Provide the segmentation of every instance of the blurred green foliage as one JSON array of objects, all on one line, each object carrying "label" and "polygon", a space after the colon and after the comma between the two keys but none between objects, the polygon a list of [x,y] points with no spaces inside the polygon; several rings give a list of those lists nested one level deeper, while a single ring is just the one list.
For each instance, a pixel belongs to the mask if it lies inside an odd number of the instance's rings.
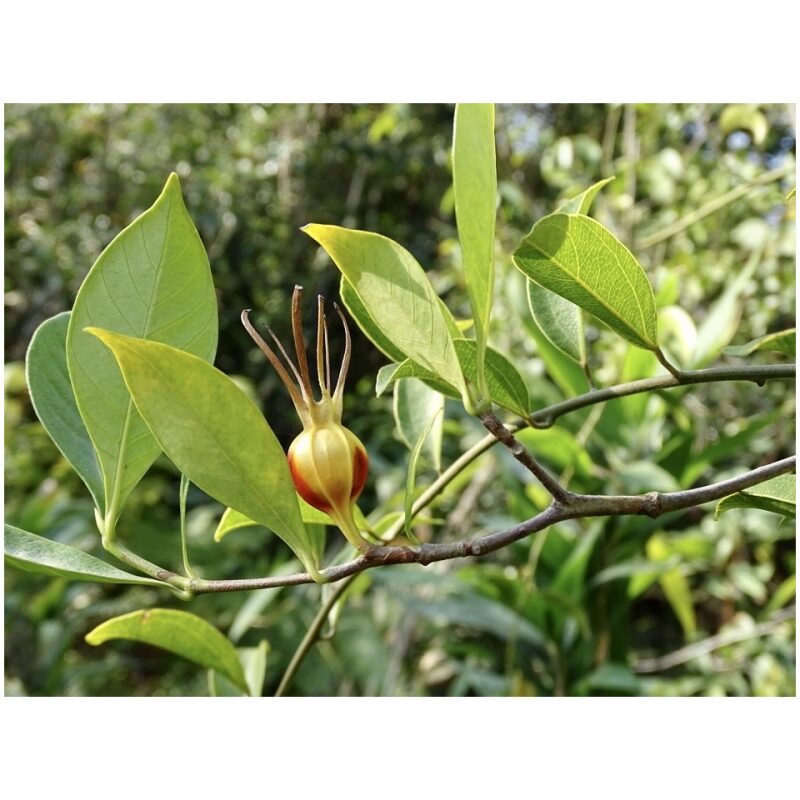
[{"label": "blurred green foliage", "polygon": [[[237,322],[241,308],[251,307],[288,340],[288,303],[294,283],[335,298],[339,274],[297,228],[310,221],[374,230],[403,243],[429,271],[434,286],[460,320],[469,316],[455,231],[449,164],[453,108],[445,105],[50,105],[6,107],[5,436],[6,521],[100,555],[89,496],[46,435],[31,410],[22,363],[32,332],[46,318],[71,306],[81,281],[104,245],[155,198],[170,170],[180,173],[187,205],[209,253],[220,305],[219,367],[252,388],[284,445],[298,432],[288,398]],[[637,666],[719,632],[749,630],[794,601],[795,537],[793,525],[766,511],[735,510],[714,521],[712,506],[651,520],[617,519],[564,523],[480,561],[374,569],[352,584],[333,635],[313,649],[292,687],[297,694],[680,694],[787,695],[795,692],[794,620],[660,672],[638,672]],[[490,342],[519,366],[537,407],[586,388],[582,374],[535,336],[526,304],[524,285],[508,257],[536,219],[599,178],[618,176],[595,201],[593,215],[630,245],[651,279],[671,355],[683,365],[720,360],[719,349],[794,325],[795,253],[793,203],[783,203],[792,181],[764,184],[654,246],[641,247],[656,232],[765,172],[794,162],[793,108],[761,105],[753,129],[719,105],[502,105],[497,110],[499,272]],[[546,464],[578,490],[596,492],[669,490],[726,477],[793,452],[795,404],[791,385],[716,384],[631,397],[571,415],[530,444]],[[89,648],[82,636],[108,617],[149,606],[186,607],[157,589],[75,583],[6,569],[6,693],[41,695],[207,695],[206,676],[190,663],[134,642]],[[542,508],[547,498],[508,454],[497,450],[471,465],[434,505],[420,538],[467,536],[517,523]],[[265,692],[272,692],[320,602],[320,588],[313,586],[195,598],[188,607],[247,648],[269,641]],[[372,467],[362,509],[402,510],[408,451],[394,428],[390,397],[374,397],[374,378],[385,358],[356,330],[346,412],[348,424],[368,447]],[[216,545],[211,536],[222,509],[194,487],[189,494],[188,539],[193,565],[205,577],[249,577],[292,569],[289,550],[257,528],[237,532]],[[145,556],[176,569],[180,563],[177,472],[162,456],[131,497],[118,531]],[[590,366],[598,385],[652,375],[656,362],[589,320]],[[444,428],[444,464],[483,435],[482,428],[448,400]],[[761,362],[786,360],[780,353],[754,354]],[[435,473],[420,469],[419,486]]]}]

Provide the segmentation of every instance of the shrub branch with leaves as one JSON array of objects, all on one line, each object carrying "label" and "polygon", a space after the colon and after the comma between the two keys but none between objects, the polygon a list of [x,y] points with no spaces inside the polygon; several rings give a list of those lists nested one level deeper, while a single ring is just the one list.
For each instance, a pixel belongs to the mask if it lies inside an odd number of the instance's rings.
[{"label": "shrub branch with leaves", "polygon": [[[659,320],[651,282],[634,255],[611,231],[589,215],[595,197],[611,179],[600,181],[537,221],[513,253],[512,263],[524,276],[532,318],[546,341],[582,369],[592,390],[547,406],[533,409],[525,381],[513,362],[489,346],[489,332],[504,323],[491,317],[495,288],[495,235],[497,187],[494,107],[469,103],[456,107],[452,155],[454,198],[462,261],[473,319],[467,325],[455,319],[410,251],[379,233],[314,223],[303,228],[341,271],[341,300],[358,326],[391,361],[377,376],[377,391],[413,386],[426,397],[428,412],[417,423],[409,461],[403,512],[382,508],[387,525],[370,525],[354,504],[366,480],[366,450],[341,423],[349,344],[333,392],[324,311],[320,298],[316,354],[321,400],[313,399],[297,292],[291,309],[297,366],[275,340],[297,383],[243,313],[244,325],[279,373],[306,428],[287,457],[260,409],[234,381],[212,366],[218,341],[217,305],[208,257],[185,207],[176,174],[171,175],[159,199],[111,242],[87,275],[71,310],[45,321],[33,336],[27,355],[27,382],[38,418],[91,493],[104,549],[133,571],[129,572],[65,545],[6,524],[5,560],[16,567],[79,580],[160,586],[187,600],[198,594],[259,589],[316,582],[324,584],[323,603],[294,654],[276,692],[283,695],[337,603],[359,572],[392,564],[422,564],[488,554],[561,521],[591,517],[656,516],[718,500],[717,513],[736,507],[764,508],[793,516],[795,456],[783,458],[731,478],[679,491],[652,491],[631,495],[581,494],[547,470],[519,432],[549,429],[564,415],[633,395],[715,382],[793,380],[794,364],[719,366],[685,370],[672,363],[659,340]],[[413,532],[421,513],[476,459],[498,442],[537,480],[551,499],[537,515],[506,529],[456,541],[419,543]],[[187,551],[184,524],[186,494],[190,482],[227,507],[215,539],[247,525],[260,524],[277,534],[299,559],[304,571],[246,579],[206,579],[193,574]],[[243,666],[232,643],[204,620],[186,612],[152,608],[110,619],[85,637],[91,645],[122,637],[157,644],[224,675],[243,693],[261,693],[262,656]],[[183,575],[152,563],[118,540],[117,523],[129,496],[161,451],[181,470]],[[586,348],[585,312],[637,348],[653,353],[665,373],[594,389]],[[416,489],[417,461],[443,417],[444,397],[458,400],[489,432],[420,491]],[[794,355],[794,328],[727,351],[741,358],[767,348]],[[351,545],[335,563],[324,566],[324,525],[337,525]],[[715,205],[648,236],[639,245],[650,247],[692,224]],[[753,182],[757,185],[784,176],[776,170]]]}]

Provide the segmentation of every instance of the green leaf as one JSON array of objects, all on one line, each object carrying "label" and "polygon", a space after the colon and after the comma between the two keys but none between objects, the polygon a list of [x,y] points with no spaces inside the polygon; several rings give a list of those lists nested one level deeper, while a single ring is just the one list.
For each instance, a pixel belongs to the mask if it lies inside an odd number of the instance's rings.
[{"label": "green leaf", "polygon": [[443,403],[429,418],[425,427],[421,430],[417,439],[413,446],[409,460],[406,482],[404,504],[404,524],[406,535],[415,544],[419,543],[411,530],[412,524],[412,508],[414,500],[414,491],[418,460],[423,447],[430,438],[437,421],[440,427],[444,410]]},{"label": "green leaf", "polygon": [[719,119],[720,128],[725,135],[738,130],[744,130],[748,132],[755,145],[759,146],[763,144],[766,138],[769,127],[766,116],[760,111],[756,105],[740,104],[727,106],[723,111]]},{"label": "green leaf", "polygon": [[454,386],[466,397],[466,390],[446,318],[442,312],[440,302],[423,269],[409,252],[392,240],[378,234],[328,225],[310,224],[301,229],[322,246],[349,282],[369,315],[379,326],[384,338],[408,357]]},{"label": "green leaf", "polygon": [[344,304],[350,315],[356,322],[362,331],[378,349],[391,360],[395,362],[403,362],[406,358],[406,354],[401,350],[386,336],[367,310],[355,290],[343,274],[340,281],[340,295]]},{"label": "green leaf", "polygon": [[[213,535],[214,540],[218,542],[226,535],[235,530],[245,527],[259,526],[260,524],[232,508],[227,508],[223,514]],[[302,520],[307,526],[331,525],[337,526],[330,516],[308,504],[303,498],[296,495]],[[358,506],[354,506],[354,518],[356,523],[361,530],[368,529],[368,524]],[[315,548],[319,551],[319,542],[315,542]],[[316,536],[311,533],[312,539]]]},{"label": "green leaf", "polygon": [[[486,349],[486,380],[490,396],[495,403],[525,418],[530,412],[531,404],[527,386],[518,371],[505,356],[490,347]],[[378,397],[394,382],[403,378],[418,378],[431,388],[448,397],[460,399],[460,394],[452,385],[445,383],[409,359],[400,363],[387,365],[381,368],[376,379],[376,393]],[[475,381],[477,377],[477,347],[475,341],[457,338],[452,341],[464,375],[468,380]]]},{"label": "green leaf", "polygon": [[405,378],[416,378],[422,381],[430,388],[450,398],[460,399],[460,395],[453,386],[440,380],[434,375],[417,364],[410,359],[406,359],[400,363],[390,364],[380,368],[376,377],[376,396],[380,397],[393,383]]},{"label": "green leaf", "polygon": [[165,453],[190,480],[210,496],[275,532],[297,555],[312,576],[318,575],[313,542],[302,522],[286,457],[277,439],[253,401],[227,376],[201,359],[164,344],[137,339],[90,327],[91,332],[111,349],[119,362],[126,383],[137,408]]},{"label": "green leaf", "polygon": [[582,215],[555,213],[538,221],[513,255],[514,264],[529,278],[587,310],[624,338],[641,348],[657,350],[657,318],[653,292],[643,269],[627,248],[597,221]]},{"label": "green leaf", "polygon": [[261,697],[262,695],[267,663],[267,657],[269,650],[269,643],[266,639],[262,639],[257,647],[241,648],[238,651],[242,662],[249,695],[253,697]]},{"label": "green leaf", "polygon": [[778,476],[748,489],[726,497],[720,500],[716,506],[715,515],[716,520],[723,512],[736,508],[754,508],[794,517],[796,513],[796,476],[792,474]]},{"label": "green leaf", "polygon": [[766,605],[764,612],[767,616],[788,604],[796,596],[796,575],[791,575],[781,582]]},{"label": "green leaf", "polygon": [[[486,371],[486,378],[489,394],[493,402],[523,417],[530,413],[531,404],[527,385],[514,365],[502,354],[491,348],[487,348],[485,355]],[[456,337],[453,342],[464,377],[473,382],[477,381],[477,347],[475,341]]]},{"label": "green leaf", "polygon": [[614,180],[616,176],[611,176],[597,182],[585,190],[561,205],[556,209],[556,213],[573,214],[580,214],[587,215],[595,198],[601,189]]},{"label": "green leaf", "polygon": [[[427,458],[437,472],[441,470],[442,425],[443,421],[444,399],[442,394],[430,388],[420,381],[413,378],[398,380],[395,386],[393,409],[396,424],[401,437],[408,448],[413,451],[419,442],[422,433],[427,434],[421,439],[420,449],[424,447]],[[428,423],[433,419],[436,424]]]},{"label": "green leaf", "polygon": [[494,247],[497,193],[497,184],[493,104],[457,104],[455,112],[453,140],[453,180],[457,226],[467,287],[474,318],[476,341],[477,385],[481,396],[489,392],[484,382],[484,361],[494,289]]},{"label": "green leaf", "polygon": [[742,270],[733,276],[720,296],[711,306],[706,316],[698,328],[694,362],[695,367],[703,366],[715,358],[719,351],[730,342],[735,335],[738,328],[742,310],[741,296],[746,285],[753,276],[762,256],[761,249],[752,252]]},{"label": "green leaf", "polygon": [[4,550],[6,564],[28,571],[63,577],[73,580],[81,580],[104,583],[136,584],[169,587],[166,583],[123,571],[81,550],[20,529],[7,524],[4,527]]},{"label": "green leaf", "polygon": [[[689,584],[679,567],[675,567],[662,573],[658,579],[662,589],[681,625],[687,638],[692,636],[696,630],[695,614]],[[668,560],[672,554],[668,541],[663,534],[656,534],[647,541],[646,552],[649,559],[656,563]]]},{"label": "green leaf", "polygon": [[70,380],[67,366],[66,343],[70,312],[63,312],[43,322],[33,334],[26,356],[26,372],[31,401],[38,418],[60,451],[82,479],[91,493],[97,508],[103,510],[105,506],[103,481],[96,453],[78,409]]},{"label": "green leaf", "polygon": [[785,199],[786,204],[787,203],[796,196],[796,187],[793,187],[787,195]]},{"label": "green leaf", "polygon": [[86,635],[85,639],[88,644],[97,646],[111,640],[122,639],[150,644],[178,655],[206,668],[216,670],[234,683],[238,688],[247,693],[249,689],[236,648],[223,634],[202,618],[185,611],[155,608],[139,610],[108,620],[95,628]]},{"label": "green leaf", "polygon": [[771,333],[753,340],[743,345],[723,347],[722,352],[727,355],[742,357],[746,357],[759,350],[776,351],[787,355],[794,356],[796,351],[796,327],[782,331]]},{"label": "green leaf", "polygon": [[608,662],[604,662],[597,667],[584,679],[587,690],[602,693],[605,697],[609,691],[619,695],[628,695],[632,696],[639,695],[642,690],[641,681],[631,670],[627,665]]},{"label": "green leaf", "polygon": [[83,329],[89,325],[136,337],[167,343],[212,362],[217,346],[217,305],[208,261],[202,242],[184,206],[177,176],[172,173],[156,203],[119,234],[102,253],[80,287],[71,316],[67,337],[67,362],[78,408],[97,452],[105,485],[106,514],[114,523],[131,489],[136,485],[159,453],[159,446],[136,411],[112,354]]},{"label": "green leaf", "polygon": [[583,393],[589,390],[588,380],[584,371],[576,362],[554,346],[541,330],[532,315],[527,314],[523,319],[536,344],[536,349],[544,364],[549,375],[565,396],[569,397]]},{"label": "green leaf", "polygon": [[527,283],[528,301],[531,313],[540,330],[556,348],[579,364],[584,365],[586,361],[585,337],[581,309],[573,303],[543,287],[529,279]]}]

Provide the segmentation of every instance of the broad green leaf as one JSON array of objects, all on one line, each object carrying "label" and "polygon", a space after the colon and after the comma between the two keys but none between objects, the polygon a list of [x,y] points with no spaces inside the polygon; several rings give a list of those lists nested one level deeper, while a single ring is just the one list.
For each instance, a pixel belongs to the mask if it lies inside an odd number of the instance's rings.
[{"label": "broad green leaf", "polygon": [[167,587],[166,583],[120,570],[104,561],[75,548],[6,524],[4,528],[4,551],[6,563],[24,570],[63,577],[73,580],[82,580],[94,582],[109,583],[138,584]]},{"label": "broad green leaf", "polygon": [[586,363],[585,339],[581,309],[575,304],[529,279],[527,283],[528,301],[531,313],[539,328],[552,344],[562,352],[581,365]]},{"label": "broad green leaf", "polygon": [[540,329],[532,315],[526,313],[524,320],[536,344],[537,353],[541,358],[545,365],[547,372],[564,395],[568,397],[584,393],[589,390],[587,376],[580,366],[573,360],[553,345]]},{"label": "broad green leaf", "polygon": [[467,289],[473,313],[477,348],[476,353],[477,376],[476,381],[480,395],[489,392],[484,382],[484,361],[494,289],[494,247],[497,193],[497,184],[493,104],[469,104],[456,105],[454,124],[452,160],[456,218]]},{"label": "broad green leaf", "polygon": [[411,542],[418,543],[411,529],[412,515],[412,508],[414,500],[414,493],[418,461],[423,447],[433,437],[432,433],[437,425],[441,428],[441,420],[443,416],[444,408],[442,404],[429,418],[425,427],[421,430],[417,439],[412,448],[409,460],[406,482],[404,504],[405,533]]},{"label": "broad green leaf", "polygon": [[514,263],[527,277],[587,310],[624,338],[641,348],[657,350],[657,318],[653,292],[643,269],[627,248],[597,221],[582,215],[556,213],[540,219],[523,240],[513,256]]},{"label": "broad green leaf", "polygon": [[466,397],[466,390],[446,319],[437,296],[423,269],[409,252],[392,240],[379,234],[327,225],[310,224],[301,229],[322,246],[349,282],[369,315],[377,322],[384,337],[408,357],[454,386]]},{"label": "broad green leaf", "polygon": [[[490,396],[495,403],[523,417],[528,415],[531,405],[527,386],[518,371],[505,356],[490,347],[486,350],[486,379]],[[393,382],[403,378],[418,378],[430,387],[448,397],[460,399],[460,394],[453,386],[443,382],[411,360],[407,359],[401,363],[387,365],[381,368],[376,379],[376,393],[379,397]],[[453,342],[464,376],[473,381],[477,379],[476,344],[473,340],[455,338]]]},{"label": "broad green leaf", "polygon": [[426,456],[437,472],[441,471],[441,456],[444,398],[442,394],[430,388],[420,381],[413,378],[398,380],[395,385],[393,409],[396,425],[402,439],[408,448],[413,451],[418,443],[423,432],[427,434],[421,439],[420,450],[424,448]]},{"label": "broad green leaf", "polygon": [[318,575],[313,542],[302,522],[286,457],[277,439],[255,404],[232,380],[200,358],[163,344],[125,336],[90,327],[91,332],[112,350],[118,361],[136,407],[165,453],[190,480],[210,496],[272,530],[292,548],[312,576]]},{"label": "broad green leaf", "polygon": [[[527,386],[516,367],[502,354],[491,348],[487,348],[485,355],[486,379],[490,397],[495,403],[523,417],[530,413],[531,404]],[[463,374],[469,380],[475,382],[477,378],[477,349],[475,341],[456,337],[453,342]]]},{"label": "broad green leaf", "polygon": [[769,127],[766,116],[760,111],[756,105],[741,104],[727,106],[721,114],[719,122],[721,131],[726,135],[737,130],[744,130],[749,133],[754,143],[759,146],[765,141]]},{"label": "broad green leaf", "polygon": [[614,176],[600,180],[585,190],[561,205],[556,210],[557,213],[573,214],[580,214],[587,215],[595,198],[601,189],[614,180]]},{"label": "broad green leaf", "polygon": [[107,514],[116,519],[126,498],[158,455],[159,447],[134,406],[113,355],[96,339],[83,330],[90,325],[131,336],[163,342],[212,362],[217,346],[217,306],[208,260],[202,243],[184,205],[177,176],[172,174],[156,203],[125,229],[104,250],[81,285],[71,316],[67,336],[67,364],[80,413],[96,450],[103,475]]},{"label": "broad green leaf", "polygon": [[156,608],[136,611],[110,619],[95,628],[86,635],[85,639],[88,644],[97,646],[111,640],[122,639],[150,644],[178,655],[206,668],[216,670],[234,683],[238,688],[247,693],[249,689],[236,648],[222,633],[203,619],[186,611]]},{"label": "broad green leaf", "polygon": [[783,331],[771,333],[753,340],[743,345],[724,347],[722,351],[726,355],[741,357],[746,357],[759,350],[777,351],[794,357],[796,350],[796,329],[792,328]]},{"label": "broad green leaf", "polygon": [[796,476],[792,474],[778,476],[748,489],[726,497],[718,502],[715,512],[715,520],[723,512],[736,508],[754,508],[794,517],[796,513]]},{"label": "broad green leaf", "polygon": [[33,334],[26,356],[26,372],[31,401],[38,418],[60,451],[82,479],[91,493],[97,508],[103,510],[105,506],[103,480],[95,451],[77,407],[67,367],[66,342],[70,312],[63,312],[43,322]]},{"label": "broad green leaf", "polygon": [[[687,638],[691,637],[696,631],[696,621],[690,586],[686,578],[678,566],[664,572],[659,576],[658,580],[667,599],[681,624]],[[651,537],[646,544],[646,552],[649,559],[656,563],[665,561],[672,555],[668,541],[664,535],[659,533]]]},{"label": "broad green leaf", "polygon": [[401,362],[406,360],[406,354],[401,350],[386,336],[367,310],[355,290],[343,274],[340,281],[340,296],[351,317],[355,320],[361,330],[379,350],[391,360],[395,362]]},{"label": "broad green leaf", "polygon": [[704,319],[698,328],[696,349],[694,356],[694,367],[700,367],[713,360],[722,348],[732,340],[738,328],[742,310],[741,295],[761,260],[762,250],[754,250],[741,271],[734,275],[718,299],[713,303]]}]

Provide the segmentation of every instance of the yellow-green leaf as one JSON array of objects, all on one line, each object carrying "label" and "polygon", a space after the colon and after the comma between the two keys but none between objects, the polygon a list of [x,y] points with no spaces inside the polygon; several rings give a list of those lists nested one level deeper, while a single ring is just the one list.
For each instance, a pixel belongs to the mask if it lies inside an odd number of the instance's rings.
[{"label": "yellow-green leaf", "polygon": [[771,333],[757,338],[743,345],[723,347],[722,352],[727,355],[742,357],[746,357],[759,350],[763,350],[779,352],[787,355],[794,356],[796,351],[796,329],[792,328],[783,331]]},{"label": "yellow-green leaf", "polygon": [[146,585],[168,587],[166,583],[123,571],[81,550],[6,524],[4,528],[4,555],[7,564],[28,571],[63,577],[67,579],[106,583],[141,584]]},{"label": "yellow-green leaf", "polygon": [[85,639],[88,644],[97,646],[111,640],[122,639],[146,643],[176,654],[206,668],[216,670],[226,677],[245,693],[249,693],[249,689],[240,660],[235,647],[222,633],[203,619],[186,611],[156,608],[136,611],[110,619],[95,628],[86,635]]},{"label": "yellow-green leaf", "polygon": [[322,246],[348,281],[367,313],[391,345],[440,378],[458,388],[462,396],[466,397],[466,389],[446,318],[442,311],[439,300],[423,269],[409,252],[391,239],[371,232],[352,230],[330,225],[310,224],[301,229]]},{"label": "yellow-green leaf", "polygon": [[253,401],[227,376],[197,357],[163,344],[133,338],[90,327],[91,332],[113,351],[136,407],[165,453],[189,480],[218,501],[237,510],[273,531],[291,547],[312,575],[318,575],[313,543],[301,518],[286,458],[277,439]]},{"label": "yellow-green leaf", "polygon": [[96,450],[104,480],[106,512],[116,519],[129,492],[135,486],[160,452],[158,445],[134,407],[113,355],[96,339],[83,331],[89,325],[135,337],[163,342],[212,362],[217,346],[217,306],[208,260],[202,243],[184,205],[177,176],[172,173],[156,203],[120,233],[101,254],[81,286],[71,314],[67,336],[67,362],[78,408]]},{"label": "yellow-green leaf", "polygon": [[497,184],[493,104],[469,104],[456,105],[453,139],[453,182],[457,225],[467,289],[473,313],[477,348],[477,384],[480,394],[488,394],[484,379],[484,360],[494,288],[494,246],[497,192]]},{"label": "yellow-green leaf", "polygon": [[724,498],[718,502],[715,512],[715,518],[726,511],[736,508],[755,508],[793,517],[796,515],[796,476],[792,474],[778,476],[755,486]]}]

